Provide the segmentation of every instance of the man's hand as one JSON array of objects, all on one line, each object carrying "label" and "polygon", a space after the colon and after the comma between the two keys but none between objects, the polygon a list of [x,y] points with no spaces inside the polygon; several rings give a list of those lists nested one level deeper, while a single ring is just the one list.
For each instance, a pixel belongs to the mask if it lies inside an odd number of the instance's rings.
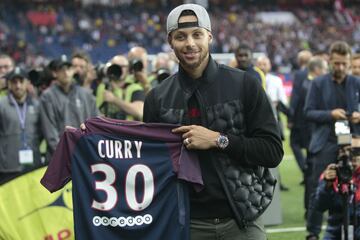
[{"label": "man's hand", "polygon": [[336,170],[337,167],[336,164],[333,163],[328,165],[324,172],[324,179],[327,181],[333,182],[336,178],[337,175]]},{"label": "man's hand", "polygon": [[360,113],[358,112],[353,112],[350,119],[351,123],[356,124],[360,123]]},{"label": "man's hand", "polygon": [[115,95],[110,91],[106,90],[104,92],[104,100],[105,102],[114,103],[116,99]]},{"label": "man's hand", "polygon": [[182,133],[182,138],[184,139],[184,143],[187,149],[193,149],[204,150],[217,147],[216,142],[217,138],[221,135],[219,134],[221,133],[213,131],[201,126],[195,125],[190,125],[188,126],[183,126],[176,128],[171,131],[174,133]]},{"label": "man's hand", "polygon": [[345,120],[347,119],[346,115],[346,111],[344,109],[338,108],[337,109],[333,109],[331,112],[331,115],[334,120]]},{"label": "man's hand", "polygon": [[137,71],[139,72],[135,72],[134,75],[136,79],[141,85],[146,93],[147,92],[148,92],[150,88],[150,83],[149,85],[148,79],[146,73],[142,71]]}]

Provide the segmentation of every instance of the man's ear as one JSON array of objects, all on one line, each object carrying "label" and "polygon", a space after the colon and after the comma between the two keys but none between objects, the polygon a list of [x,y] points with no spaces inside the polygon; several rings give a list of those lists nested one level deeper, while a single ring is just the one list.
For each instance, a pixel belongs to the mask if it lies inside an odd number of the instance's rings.
[{"label": "man's ear", "polygon": [[168,34],[168,38],[167,39],[169,44],[172,49],[173,49],[172,42],[171,44],[172,38],[171,34],[172,33]]},{"label": "man's ear", "polygon": [[209,39],[209,43],[212,43],[213,37],[213,36],[211,32],[208,32]]}]

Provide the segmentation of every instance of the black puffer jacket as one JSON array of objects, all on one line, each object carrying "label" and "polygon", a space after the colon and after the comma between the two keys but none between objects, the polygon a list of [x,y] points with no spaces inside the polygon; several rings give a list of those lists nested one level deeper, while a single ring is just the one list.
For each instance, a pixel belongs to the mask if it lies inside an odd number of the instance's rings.
[{"label": "black puffer jacket", "polygon": [[189,121],[187,113],[187,103],[190,97],[195,93],[199,103],[201,112],[202,126],[226,134],[229,138],[229,145],[225,151],[215,150],[208,151],[208,155],[215,167],[235,217],[240,227],[244,227],[248,221],[252,221],[259,217],[271,202],[274,188],[276,181],[267,168],[276,167],[281,161],[283,154],[282,144],[279,134],[279,130],[266,94],[256,79],[242,71],[218,64],[210,57],[209,63],[200,81],[189,79],[181,66],[178,73],[168,78],[150,92],[145,100],[144,117],[144,122],[159,122],[188,125]]}]

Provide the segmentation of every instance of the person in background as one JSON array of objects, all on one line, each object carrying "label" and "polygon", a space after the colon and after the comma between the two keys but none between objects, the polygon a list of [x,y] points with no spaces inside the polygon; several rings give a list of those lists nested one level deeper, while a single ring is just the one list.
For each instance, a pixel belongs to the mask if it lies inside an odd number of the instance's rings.
[{"label": "person in background", "polygon": [[253,54],[251,49],[249,45],[245,44],[240,44],[238,48],[236,49],[235,54],[235,66],[231,66],[240,69],[246,72],[247,72],[255,77],[263,87],[266,90],[266,86],[265,75],[262,70],[253,64]]},{"label": "person in background", "polygon": [[[350,175],[350,179],[346,181],[338,175],[340,168],[344,167],[341,162],[329,164],[321,175],[317,189],[312,207],[323,212],[328,211],[327,227],[324,236],[323,240],[337,240],[342,239],[342,227],[344,224],[344,218],[343,220],[345,206],[344,202],[345,194],[349,194],[341,191],[346,187],[350,187],[350,183],[355,185],[353,195],[349,200],[349,224],[357,228],[354,230],[355,234],[353,239],[360,239],[360,228],[359,224],[355,225],[354,218],[360,219],[359,205],[360,201],[360,138],[353,138],[352,141],[351,148],[346,148],[341,151],[342,158],[347,158],[351,165],[346,168],[351,170]],[[350,150],[352,153],[350,156]]]},{"label": "person in background", "polygon": [[[308,74],[307,64],[312,56],[311,52],[307,50],[303,50],[298,53],[297,57],[297,61],[299,68],[294,74],[293,81],[293,86],[290,99],[288,122],[287,126],[290,130],[290,146],[293,152],[295,159],[304,176],[306,157],[303,151],[307,144],[304,145],[303,139],[306,139],[307,135],[307,131],[302,130],[302,123],[306,120],[303,111],[305,101],[304,97],[306,96],[301,95],[303,81],[307,78]],[[300,184],[304,185],[306,181],[302,180]]]},{"label": "person in background", "polygon": [[[309,146],[313,125],[306,119],[304,111],[298,111],[296,117],[293,122],[292,131],[301,133],[293,138],[299,137],[296,141],[301,149],[305,152],[305,162],[297,162],[301,170],[302,170],[305,188],[304,198],[305,214],[306,215],[309,208],[309,198],[310,200],[309,192],[311,188],[311,175],[312,165],[309,159]],[[307,94],[314,79],[328,73],[328,63],[322,57],[315,56],[310,59],[307,66],[307,70],[308,74],[302,83],[301,89],[299,89],[298,100],[300,106],[304,106]]]},{"label": "person in background", "polygon": [[143,114],[143,108],[145,97],[145,93],[142,87],[139,83],[135,82],[130,83],[126,81],[128,75],[128,71],[129,63],[125,56],[121,55],[115,55],[110,62],[111,64],[121,68],[121,76],[112,78],[109,83],[110,84],[109,89],[106,89],[105,86],[99,85],[97,92],[97,106],[101,105],[103,101],[104,102],[108,103],[108,116],[119,119],[134,120],[142,120]]},{"label": "person in background", "polygon": [[41,106],[40,110],[41,114],[42,129],[44,133],[47,144],[47,161],[49,161],[53,153],[66,126],[78,126],[88,118],[90,117],[97,116],[99,112],[96,106],[95,97],[88,91],[76,84],[73,77],[75,72],[70,62],[63,58],[55,60],[52,65],[56,79],[54,83],[42,93],[40,100]]},{"label": "person in background", "polygon": [[27,73],[22,69],[16,66],[14,70],[7,74],[6,77],[8,88],[8,94],[0,100],[0,183],[28,170],[41,166],[41,157],[39,148],[42,137],[42,133],[40,125],[40,108],[38,100],[34,98],[27,93],[27,86],[29,83]]},{"label": "person in background", "polygon": [[353,76],[360,77],[360,55],[359,53],[352,55],[351,66],[351,73]]},{"label": "person in background", "polygon": [[[359,79],[349,74],[351,63],[351,49],[347,43],[342,41],[336,41],[330,47],[329,53],[330,59],[330,73],[321,76],[313,80],[307,95],[304,109],[306,118],[314,125],[309,145],[309,159],[308,161],[311,165],[311,173],[308,193],[310,197],[309,204],[311,207],[314,197],[319,177],[329,164],[335,163],[338,155],[338,146],[334,123],[340,120],[348,120],[353,134],[360,134],[360,123],[359,101],[360,83]],[[321,229],[322,213],[313,208],[309,208],[307,212],[307,229],[309,233],[306,239],[317,239]]]},{"label": "person in background", "polygon": [[[201,240],[216,239],[220,237],[224,240],[247,240],[251,239],[264,240],[266,236],[261,219],[262,209],[265,210],[268,205],[263,205],[259,208],[254,207],[250,199],[243,194],[253,187],[253,181],[249,180],[250,185],[248,190],[243,179],[250,179],[254,176],[264,179],[261,175],[269,172],[265,167],[276,167],[280,162],[283,156],[283,151],[276,120],[265,92],[260,83],[250,74],[215,62],[210,54],[209,49],[213,39],[210,18],[205,8],[196,4],[184,4],[172,9],[167,18],[167,30],[168,42],[179,60],[179,70],[150,91],[146,98],[144,106],[144,122],[172,123],[182,125],[172,131],[182,136],[185,147],[191,151],[195,151],[199,156],[201,171],[205,188],[198,192],[190,188],[190,216],[191,220],[190,233],[192,240]],[[251,211],[246,211],[246,206],[251,206]],[[243,191],[235,186],[243,186]],[[249,169],[257,169],[261,171],[253,171]],[[270,182],[268,186],[275,187]],[[262,191],[268,188],[263,186]]]},{"label": "person in background", "polygon": [[87,89],[91,89],[91,83],[93,82],[85,82],[86,79],[87,81],[91,80],[91,78],[87,78],[88,71],[89,71],[91,66],[91,62],[90,58],[86,53],[80,52],[76,52],[72,55],[71,59],[71,63],[74,70],[74,78],[77,83],[81,86],[85,87]]},{"label": "person in background", "polygon": [[[271,102],[277,119],[282,140],[284,141],[285,139],[284,129],[282,121],[280,117],[280,112],[283,112],[286,116],[288,113],[288,102],[283,85],[281,78],[271,73],[271,68],[272,68],[270,60],[268,57],[263,55],[258,58],[256,62],[256,66],[265,74],[266,86],[266,92]],[[284,185],[282,181],[279,173],[280,191],[287,191],[290,189]]]},{"label": "person in background", "polygon": [[7,83],[5,76],[5,75],[13,70],[14,66],[14,62],[12,58],[8,55],[4,54],[0,54],[0,97],[3,96],[5,96],[7,93],[6,89],[7,87],[6,83]]},{"label": "person in background", "polygon": [[148,56],[147,51],[145,48],[138,46],[135,47],[131,48],[128,53],[129,69],[129,73],[130,73],[127,77],[126,81],[129,83],[139,83],[142,87],[146,94],[151,88],[151,82],[153,79],[148,74]]},{"label": "person in background", "polygon": [[155,58],[153,62],[153,75],[154,79],[151,83],[153,88],[154,87],[159,84],[164,80],[171,75],[171,71],[176,63],[171,58],[170,54],[166,53],[158,53]]}]

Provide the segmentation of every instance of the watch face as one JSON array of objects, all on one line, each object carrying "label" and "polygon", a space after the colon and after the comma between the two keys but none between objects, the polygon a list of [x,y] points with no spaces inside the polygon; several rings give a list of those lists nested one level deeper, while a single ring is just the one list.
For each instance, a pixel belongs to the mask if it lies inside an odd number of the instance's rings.
[{"label": "watch face", "polygon": [[224,149],[228,146],[229,142],[228,138],[226,136],[222,135],[221,134],[217,140],[217,144],[219,148]]}]

